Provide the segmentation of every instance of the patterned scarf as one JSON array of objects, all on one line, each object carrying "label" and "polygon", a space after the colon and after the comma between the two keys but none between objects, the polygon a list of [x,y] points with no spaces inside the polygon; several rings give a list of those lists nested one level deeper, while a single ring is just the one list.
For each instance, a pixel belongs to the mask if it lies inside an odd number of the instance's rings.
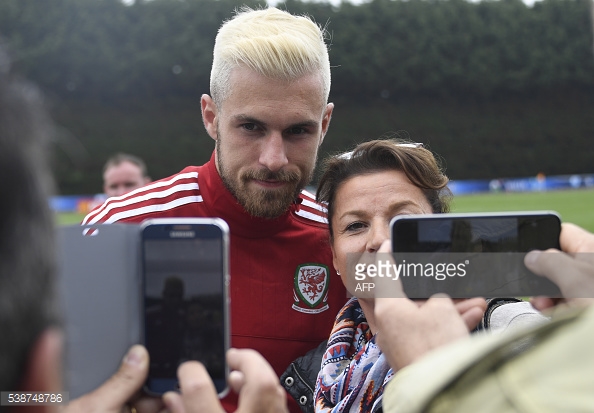
[{"label": "patterned scarf", "polygon": [[317,379],[315,393],[315,412],[333,413],[346,412],[375,412],[381,408],[381,401],[384,387],[394,375],[384,356],[377,345],[357,299],[352,297],[338,314],[322,360],[322,367]]}]

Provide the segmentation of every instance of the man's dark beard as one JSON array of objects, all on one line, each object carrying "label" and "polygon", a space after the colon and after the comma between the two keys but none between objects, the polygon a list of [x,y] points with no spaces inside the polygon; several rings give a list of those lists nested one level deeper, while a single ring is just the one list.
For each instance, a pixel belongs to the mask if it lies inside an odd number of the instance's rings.
[{"label": "man's dark beard", "polygon": [[274,219],[284,214],[289,208],[291,204],[296,198],[305,185],[311,178],[311,174],[304,181],[300,172],[288,171],[273,172],[268,170],[251,170],[239,178],[245,189],[250,180],[273,180],[289,183],[292,187],[292,191],[289,187],[281,190],[261,190],[248,193],[229,178],[219,149],[220,135],[217,140],[216,147],[217,158],[220,171],[220,175],[224,184],[242,207],[251,215],[255,217]]}]

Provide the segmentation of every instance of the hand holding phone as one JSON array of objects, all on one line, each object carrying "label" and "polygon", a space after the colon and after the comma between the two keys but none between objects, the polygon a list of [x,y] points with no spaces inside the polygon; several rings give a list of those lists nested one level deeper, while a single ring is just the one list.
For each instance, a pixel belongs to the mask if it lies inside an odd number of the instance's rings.
[{"label": "hand holding phone", "polygon": [[[527,267],[534,273],[549,279],[558,285],[563,295],[563,302],[571,306],[582,307],[594,304],[594,235],[582,228],[570,223],[563,223],[560,241],[562,252],[548,251],[540,251],[527,254],[525,262]],[[561,300],[542,296],[532,298],[531,303],[534,307],[542,311],[558,304]]]},{"label": "hand holding phone", "polygon": [[391,221],[392,250],[406,294],[412,298],[427,298],[436,293],[446,293],[453,297],[531,296],[536,295],[559,296],[560,292],[557,286],[547,279],[533,274],[522,263],[526,252],[537,249],[559,248],[560,218],[555,212],[539,212],[409,215],[396,217]]}]

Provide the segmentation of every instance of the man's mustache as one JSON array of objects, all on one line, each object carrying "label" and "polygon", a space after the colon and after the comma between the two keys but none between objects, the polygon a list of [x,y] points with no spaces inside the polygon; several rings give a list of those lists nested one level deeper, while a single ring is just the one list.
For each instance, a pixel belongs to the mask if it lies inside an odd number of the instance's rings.
[{"label": "man's mustache", "polygon": [[296,171],[283,171],[273,172],[269,170],[251,170],[243,173],[242,179],[244,182],[250,180],[272,181],[287,182],[287,183],[298,182],[301,178],[301,174]]}]

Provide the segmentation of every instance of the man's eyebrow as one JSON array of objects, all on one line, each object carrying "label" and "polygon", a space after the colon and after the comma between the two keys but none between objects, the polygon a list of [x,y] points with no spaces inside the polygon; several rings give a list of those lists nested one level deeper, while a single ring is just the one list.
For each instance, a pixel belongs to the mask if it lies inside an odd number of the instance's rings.
[{"label": "man's eyebrow", "polygon": [[[232,121],[239,123],[252,123],[265,126],[268,124],[263,121],[252,116],[247,115],[243,114],[239,114],[232,117]],[[295,127],[312,128],[316,128],[319,126],[320,122],[313,120],[305,120],[307,121],[298,122],[294,124],[289,125],[286,129],[297,128]]]},{"label": "man's eyebrow", "polygon": [[306,121],[295,123],[297,124],[290,125],[288,129],[297,127],[301,127],[308,128],[306,127],[313,128],[314,128],[318,126],[319,124],[319,122],[315,121],[311,120],[313,121]]},{"label": "man's eyebrow", "polygon": [[242,114],[232,116],[232,120],[236,122],[254,123],[258,124],[265,125],[265,122],[251,116],[246,115]]}]

